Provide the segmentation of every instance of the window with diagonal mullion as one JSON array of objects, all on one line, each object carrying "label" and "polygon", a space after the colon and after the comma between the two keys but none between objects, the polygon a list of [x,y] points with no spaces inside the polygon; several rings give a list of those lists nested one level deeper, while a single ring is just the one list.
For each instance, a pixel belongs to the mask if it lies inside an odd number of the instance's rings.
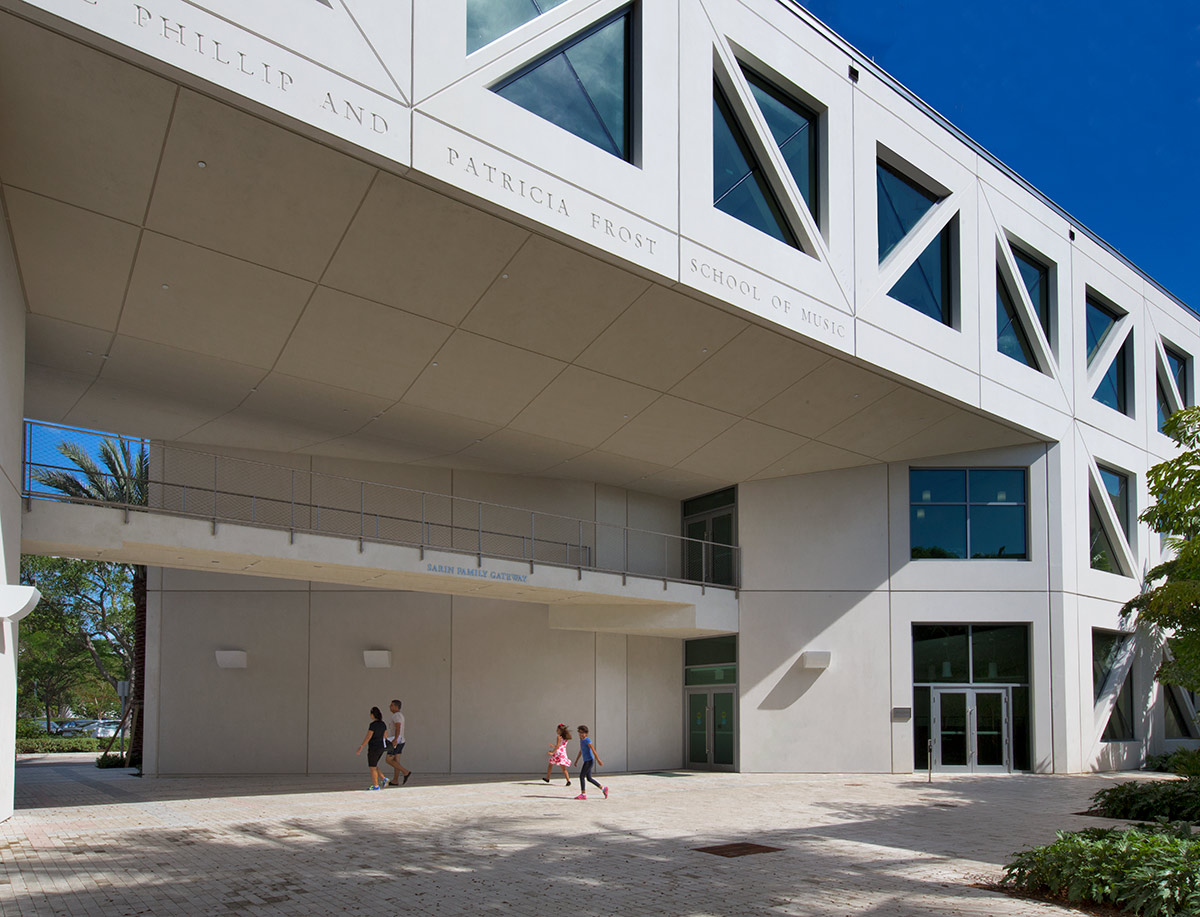
[{"label": "window with diagonal mullion", "polygon": [[631,153],[630,101],[632,93],[630,57],[631,25],[629,12],[625,12],[579,36],[493,87],[493,91],[523,108],[622,159],[629,160]]},{"label": "window with diagonal mullion", "polygon": [[471,53],[555,7],[561,4],[566,0],[467,0],[467,26],[466,31],[467,53]]},{"label": "window with diagonal mullion", "polygon": [[997,347],[1000,352],[1021,363],[1035,369],[1040,369],[1023,322],[1021,321],[1016,304],[1002,275],[998,270],[996,278],[997,306]]},{"label": "window with diagonal mullion", "polygon": [[747,140],[719,86],[714,81],[713,94],[713,183],[714,207],[794,248],[800,247],[793,231],[784,218],[782,210]]},{"label": "window with diagonal mullion", "polygon": [[754,72],[743,67],[743,72],[754,98],[814,221],[819,221],[819,157],[818,132],[819,116],[809,108]]},{"label": "window with diagonal mullion", "polygon": [[934,205],[940,199],[908,179],[883,162],[877,162],[877,213],[878,259],[881,264],[888,255]]}]

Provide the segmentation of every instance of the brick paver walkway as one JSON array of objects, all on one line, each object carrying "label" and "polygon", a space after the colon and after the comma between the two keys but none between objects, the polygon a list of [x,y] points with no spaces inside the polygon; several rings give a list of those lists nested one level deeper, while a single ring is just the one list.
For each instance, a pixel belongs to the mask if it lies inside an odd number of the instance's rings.
[{"label": "brick paver walkway", "polygon": [[[650,915],[998,915],[1064,914],[1059,908],[1023,902],[969,887],[970,880],[996,877],[1008,852],[1053,838],[1055,830],[1103,823],[1078,816],[1091,793],[1117,777],[1028,777],[942,778],[931,785],[909,776],[707,774],[609,776],[613,797],[575,801],[560,781],[548,786],[535,776],[460,778],[417,774],[407,787],[367,793],[364,779],[340,777],[138,779],[123,771],[95,769],[90,759],[22,758],[17,767],[17,815],[0,826],[0,913],[7,915],[379,914]],[[746,841],[783,850],[726,860],[691,848]]]}]

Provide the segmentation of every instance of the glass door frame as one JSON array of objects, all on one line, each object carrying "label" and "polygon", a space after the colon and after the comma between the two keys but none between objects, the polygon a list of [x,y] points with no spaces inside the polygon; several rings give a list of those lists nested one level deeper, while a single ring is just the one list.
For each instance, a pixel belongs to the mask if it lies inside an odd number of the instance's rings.
[{"label": "glass door frame", "polygon": [[[737,585],[740,579],[740,555],[736,548],[738,541],[738,515],[737,492],[735,487],[717,491],[712,494],[685,501],[682,506],[730,491],[734,494],[728,503],[683,516],[682,525],[683,541],[683,574],[685,579],[717,585]],[[717,520],[728,518],[728,543],[715,540],[715,525]],[[704,525],[703,535],[697,537],[691,533],[691,526]],[[717,567],[726,565],[730,568],[721,577],[717,577]],[[695,570],[696,554],[699,555],[700,570]]]},{"label": "glass door frame", "polygon": [[[684,765],[685,769],[724,771],[733,772],[737,770],[739,755],[739,731],[737,727],[739,694],[735,685],[710,685],[684,687]],[[716,732],[714,694],[729,694],[731,701],[731,710],[734,720],[732,727],[732,760],[729,764],[715,762]],[[705,707],[706,713],[705,733],[706,737],[706,762],[693,761],[691,755],[691,723],[692,697],[703,696],[707,699]]]},{"label": "glass door frame", "polygon": [[[1013,773],[1013,733],[1011,687],[994,685],[940,685],[931,687],[930,702],[930,735],[933,741],[930,763],[932,769],[941,773]],[[965,738],[967,743],[966,763],[962,765],[943,765],[942,760],[942,719],[941,704],[943,695],[964,695],[966,708]],[[979,765],[978,697],[982,695],[999,695],[1001,699],[1003,763],[998,765]]]}]

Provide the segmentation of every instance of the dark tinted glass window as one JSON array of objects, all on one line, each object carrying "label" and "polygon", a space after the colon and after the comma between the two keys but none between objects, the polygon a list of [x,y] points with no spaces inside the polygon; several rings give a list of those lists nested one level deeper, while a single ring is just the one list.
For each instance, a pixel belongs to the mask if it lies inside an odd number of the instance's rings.
[{"label": "dark tinted glass window", "polygon": [[629,39],[631,34],[630,15],[626,13],[584,34],[493,89],[503,97],[620,158],[628,159],[630,151],[629,106],[631,91]]},{"label": "dark tinted glass window", "polygon": [[736,663],[736,635],[730,635],[685,641],[685,666],[708,666],[726,664],[731,665]]},{"label": "dark tinted glass window", "polygon": [[952,261],[953,233],[957,221],[952,221],[926,248],[919,258],[909,268],[889,291],[889,296],[946,325],[953,325]]},{"label": "dark tinted glass window", "polygon": [[1028,559],[1027,529],[1026,473],[1024,469],[910,469],[910,545],[912,559],[958,558],[995,559]]},{"label": "dark tinted glass window", "polygon": [[1106,686],[1117,660],[1129,638],[1129,635],[1093,628],[1092,633],[1092,665],[1094,700],[1098,701]]},{"label": "dark tinted glass window", "polygon": [[467,0],[467,52],[471,53],[543,13],[561,4],[566,0]]},{"label": "dark tinted glass window", "polygon": [[1166,421],[1173,413],[1161,380],[1156,380],[1157,420],[1157,429],[1162,432]]},{"label": "dark tinted glass window", "polygon": [[1012,297],[1000,273],[996,277],[997,293],[997,347],[1000,352],[1025,365],[1037,369],[1038,365],[1024,325],[1020,320]]},{"label": "dark tinted glass window", "polygon": [[818,209],[818,115],[810,109],[753,72],[743,70],[753,95],[814,220],[819,219]]},{"label": "dark tinted glass window", "polygon": [[915,503],[925,503],[966,502],[966,471],[961,469],[911,469],[910,474],[910,502]]},{"label": "dark tinted glass window", "polygon": [[1024,625],[974,625],[971,630],[973,677],[974,683],[1029,683],[1028,627]]},{"label": "dark tinted glass window", "polygon": [[972,503],[1000,503],[1025,504],[1026,474],[1023,469],[971,469],[969,474],[970,490],[970,499]]},{"label": "dark tinted glass window", "polygon": [[1188,381],[1187,377],[1188,367],[1188,358],[1169,347],[1165,347],[1164,351],[1167,359],[1168,367],[1173,378],[1182,403],[1186,406],[1189,404]]},{"label": "dark tinted glass window", "polygon": [[1123,344],[1114,360],[1102,378],[1093,396],[1095,400],[1123,414],[1129,414],[1128,395],[1128,372],[1130,360],[1130,338]]},{"label": "dark tinted glass window", "polygon": [[913,661],[914,683],[966,683],[970,681],[969,664],[969,628],[964,625],[913,625]]},{"label": "dark tinted glass window", "polygon": [[713,107],[713,132],[714,206],[726,213],[793,247],[799,247],[793,232],[786,222],[774,194],[753,154],[745,137],[720,89],[714,84]]},{"label": "dark tinted glass window", "polygon": [[1032,771],[1031,754],[1031,736],[1030,691],[1029,687],[1013,687],[1011,691],[1012,715],[1013,768],[1017,770]]},{"label": "dark tinted glass window", "polygon": [[883,261],[886,257],[938,200],[937,196],[925,190],[883,163],[877,162],[877,221],[879,262]]},{"label": "dark tinted glass window", "polygon": [[912,505],[910,513],[911,558],[916,559],[960,559],[967,557],[966,524],[967,514],[965,505]]},{"label": "dark tinted glass window", "polygon": [[1090,566],[1094,569],[1119,574],[1123,572],[1118,564],[1116,552],[1109,536],[1103,525],[1094,501],[1089,496],[1089,510]]},{"label": "dark tinted glass window", "polygon": [[923,686],[915,686],[913,690],[913,725],[914,747],[914,770],[927,770],[929,766],[929,745],[931,722],[931,688]]},{"label": "dark tinted glass window", "polygon": [[1169,685],[1163,685],[1162,690],[1165,703],[1165,737],[1169,739],[1186,739],[1195,737],[1196,725],[1181,703],[1176,693],[1177,689]]},{"label": "dark tinted glass window", "polygon": [[1107,742],[1136,741],[1134,717],[1132,678],[1132,668],[1123,682],[1102,737],[1102,741]]},{"label": "dark tinted glass window", "polygon": [[1089,299],[1086,305],[1087,361],[1090,365],[1100,345],[1118,318],[1113,311]]},{"label": "dark tinted glass window", "polygon": [[1129,480],[1128,476],[1120,472],[1098,465],[1102,481],[1111,503],[1124,532],[1128,536],[1130,532],[1130,521]]},{"label": "dark tinted glass window", "polygon": [[1012,250],[1020,275],[1048,340],[1051,336],[1051,316],[1049,270],[1044,264],[1014,247]]},{"label": "dark tinted glass window", "polygon": [[681,514],[685,517],[706,513],[728,506],[736,505],[736,488],[727,488],[710,494],[689,499],[683,502]]}]

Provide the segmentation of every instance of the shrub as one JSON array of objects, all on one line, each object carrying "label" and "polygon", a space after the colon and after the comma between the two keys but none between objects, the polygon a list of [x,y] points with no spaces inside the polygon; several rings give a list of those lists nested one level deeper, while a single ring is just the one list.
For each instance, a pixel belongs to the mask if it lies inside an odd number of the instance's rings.
[{"label": "shrub", "polygon": [[118,753],[103,753],[95,759],[97,768],[123,768],[127,766],[125,756]]},{"label": "shrub", "polygon": [[[1154,757],[1165,759],[1160,769],[1184,777],[1200,777],[1200,749],[1186,749],[1180,748],[1168,755]],[[1146,765],[1149,767],[1149,760]]]},{"label": "shrub", "polygon": [[1126,830],[1092,829],[1080,832],[1059,832],[1056,842],[1014,854],[1000,884],[1034,895],[1065,900],[1072,904],[1087,903],[1114,906],[1143,917],[1183,917],[1200,913],[1200,840],[1192,839],[1190,826],[1180,824],[1135,827]]},{"label": "shrub", "polygon": [[76,752],[95,752],[99,750],[98,740],[94,738],[69,738],[43,736],[39,738],[17,738],[16,743],[16,754],[46,754]]},{"label": "shrub", "polygon": [[1093,795],[1088,814],[1118,819],[1153,821],[1158,820],[1200,822],[1200,778],[1179,780],[1133,781],[1121,783],[1101,790]]},{"label": "shrub", "polygon": [[16,739],[31,738],[40,738],[47,737],[47,733],[44,720],[18,719],[16,726]]}]

